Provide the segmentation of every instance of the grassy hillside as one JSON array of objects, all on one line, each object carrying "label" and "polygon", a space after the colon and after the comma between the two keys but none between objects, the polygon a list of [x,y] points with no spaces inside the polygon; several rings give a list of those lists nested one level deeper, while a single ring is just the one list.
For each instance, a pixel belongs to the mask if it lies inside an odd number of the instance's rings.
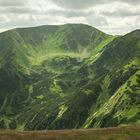
[{"label": "grassy hillside", "polygon": [[120,36],[116,37],[108,35],[90,26],[81,24],[68,24],[60,26],[45,26],[21,29],[14,29],[0,34],[0,115],[0,128],[8,128],[22,130],[33,130],[56,129],[84,128],[117,126],[131,124],[139,124],[140,122],[140,70],[140,31],[138,30],[130,33],[124,36]]}]

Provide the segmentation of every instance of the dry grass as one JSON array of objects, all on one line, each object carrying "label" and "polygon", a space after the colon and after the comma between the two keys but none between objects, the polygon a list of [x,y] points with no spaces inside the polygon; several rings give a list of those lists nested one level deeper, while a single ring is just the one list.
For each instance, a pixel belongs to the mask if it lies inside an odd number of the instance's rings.
[{"label": "dry grass", "polygon": [[114,128],[96,129],[89,129],[71,130],[62,130],[44,131],[27,131],[21,132],[17,131],[5,130],[1,130],[0,133],[0,140],[140,140],[140,126],[136,126],[134,127],[130,127]]}]

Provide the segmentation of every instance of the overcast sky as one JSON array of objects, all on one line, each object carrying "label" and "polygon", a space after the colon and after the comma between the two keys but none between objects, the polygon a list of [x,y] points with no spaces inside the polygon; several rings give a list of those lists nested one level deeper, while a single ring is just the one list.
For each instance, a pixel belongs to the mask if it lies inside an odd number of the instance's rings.
[{"label": "overcast sky", "polygon": [[0,0],[0,32],[13,28],[18,27],[26,27],[50,24],[56,25],[60,24],[71,23],[83,23],[91,25],[107,33],[112,34],[124,34],[136,29],[140,29],[140,0]]}]

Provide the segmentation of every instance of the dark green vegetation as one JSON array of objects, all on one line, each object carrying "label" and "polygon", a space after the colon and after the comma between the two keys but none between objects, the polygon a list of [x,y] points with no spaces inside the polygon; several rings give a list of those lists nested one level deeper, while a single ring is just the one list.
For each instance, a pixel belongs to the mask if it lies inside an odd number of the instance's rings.
[{"label": "dark green vegetation", "polygon": [[9,130],[4,131],[0,131],[0,140],[139,140],[140,136],[140,127],[136,126],[135,127],[131,127],[115,128],[96,129],[86,129],[74,130],[76,129],[70,130],[66,130],[48,131],[27,131],[22,132],[14,131],[7,131]]},{"label": "dark green vegetation", "polygon": [[56,26],[45,26],[22,29],[14,29],[0,34],[0,128],[8,128],[22,130],[64,129],[81,128],[104,127],[136,124],[140,124],[140,30],[135,31],[123,36],[118,36],[116,37],[108,35],[90,26],[81,24],[66,24],[68,25]]}]

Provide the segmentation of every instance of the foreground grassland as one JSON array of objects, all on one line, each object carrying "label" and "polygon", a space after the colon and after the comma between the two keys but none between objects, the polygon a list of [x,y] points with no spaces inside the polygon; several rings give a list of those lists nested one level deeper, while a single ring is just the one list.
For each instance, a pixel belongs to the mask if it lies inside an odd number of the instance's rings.
[{"label": "foreground grassland", "polygon": [[30,131],[22,132],[6,130],[1,130],[0,133],[0,140],[140,140],[140,126],[137,126],[133,127],[129,127],[113,128],[95,129],[86,129],[74,130],[76,129],[70,130],[62,130],[44,131]]}]

